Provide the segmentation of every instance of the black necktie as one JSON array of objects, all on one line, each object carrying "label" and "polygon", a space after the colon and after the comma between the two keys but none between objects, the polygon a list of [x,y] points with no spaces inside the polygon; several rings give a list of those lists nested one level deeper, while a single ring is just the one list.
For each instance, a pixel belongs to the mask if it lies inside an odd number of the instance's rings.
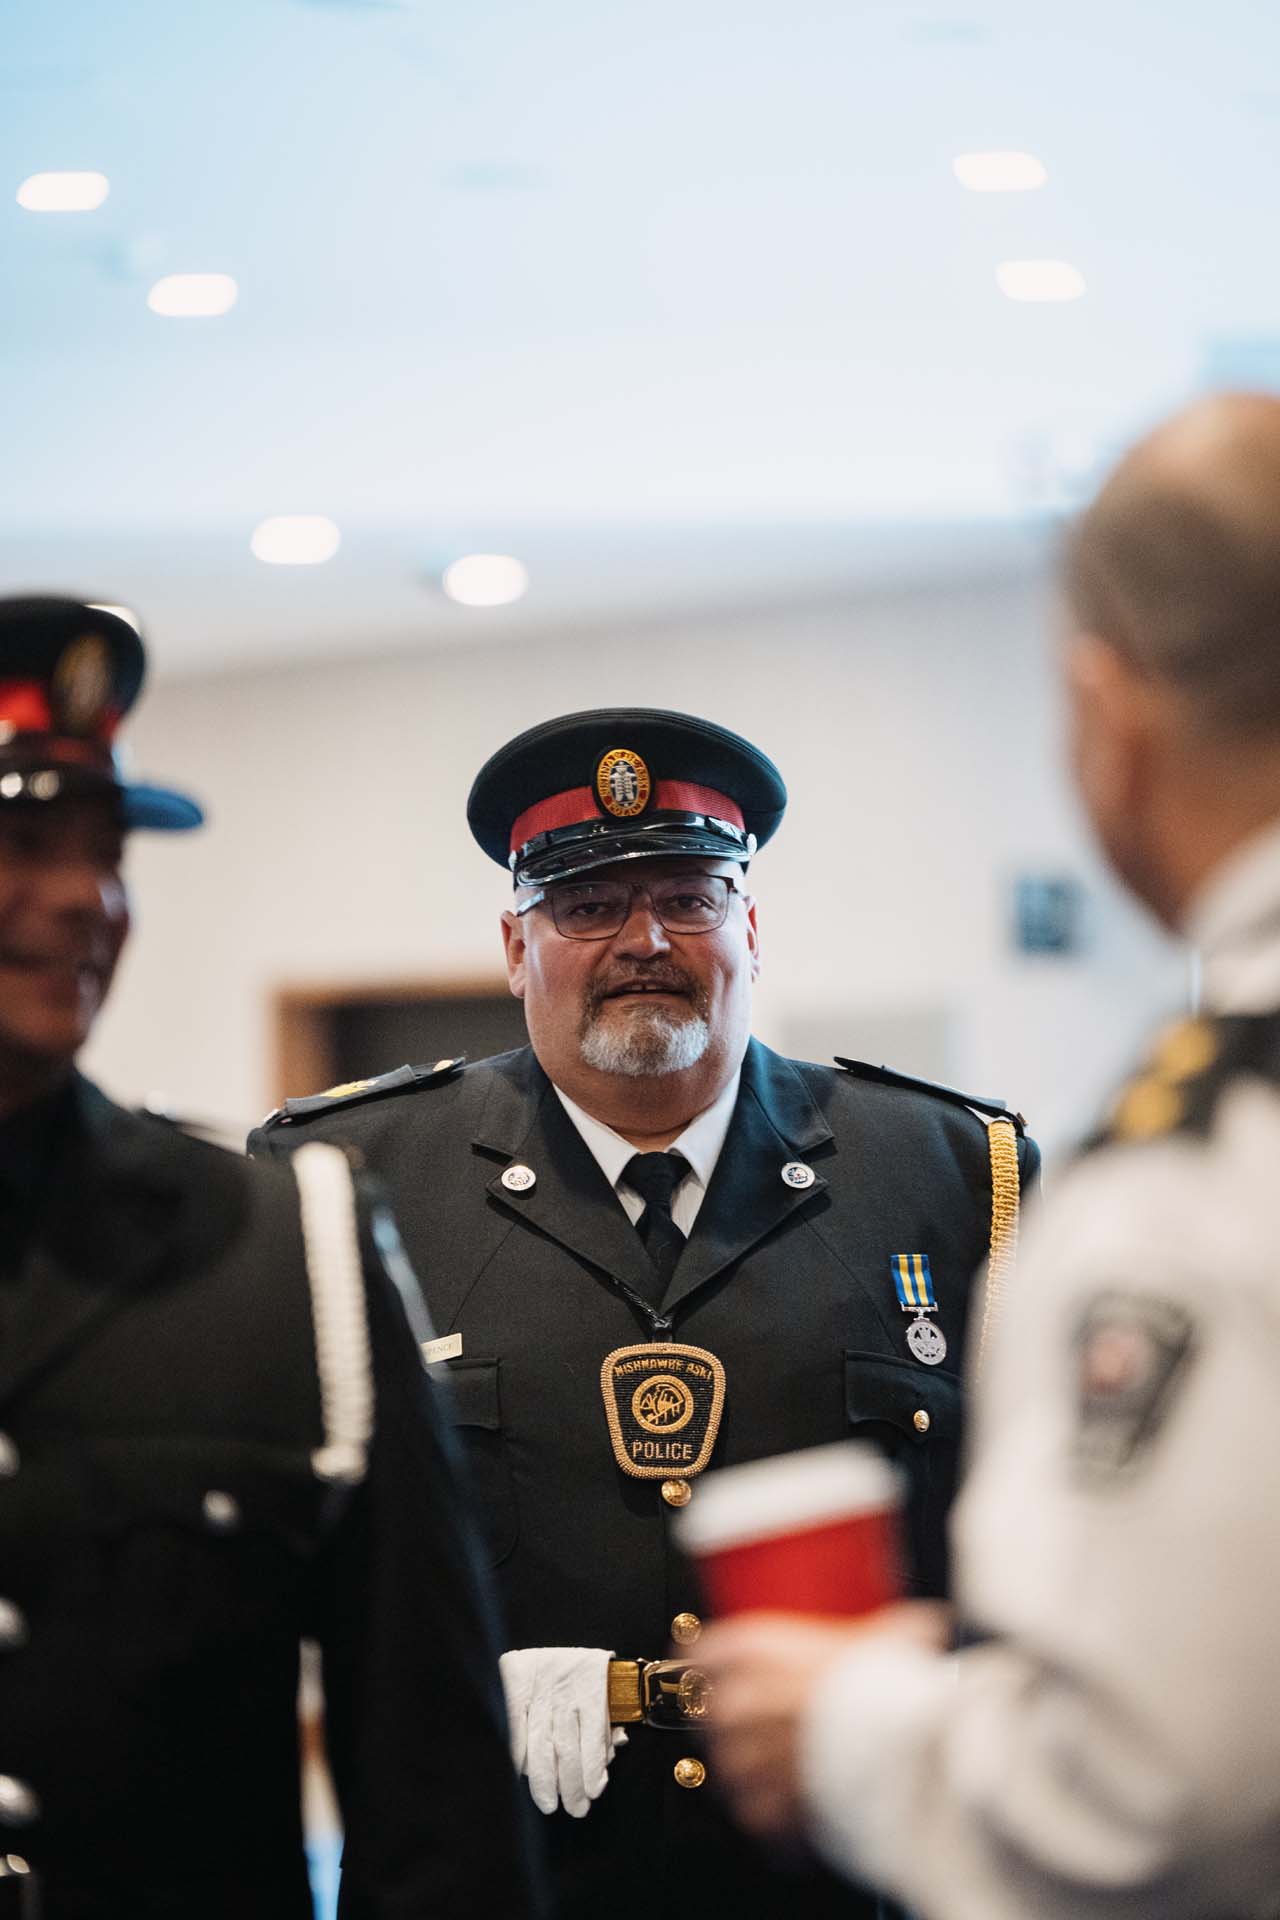
[{"label": "black necktie", "polygon": [[661,1305],[686,1238],[674,1221],[671,1206],[673,1191],[690,1168],[682,1155],[669,1152],[637,1153],[624,1170],[623,1178],[645,1201],[645,1209],[635,1225],[654,1267],[654,1284],[648,1295],[654,1305]]}]

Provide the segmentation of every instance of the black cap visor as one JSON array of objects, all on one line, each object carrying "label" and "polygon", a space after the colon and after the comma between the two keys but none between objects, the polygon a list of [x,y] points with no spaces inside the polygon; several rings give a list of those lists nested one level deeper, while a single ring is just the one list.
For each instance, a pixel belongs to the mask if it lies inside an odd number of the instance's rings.
[{"label": "black cap visor", "polygon": [[103,797],[117,801],[123,825],[130,830],[187,831],[203,825],[204,811],[192,798],[170,789],[124,781],[115,769],[64,761],[52,755],[39,755],[19,761],[0,759],[0,804],[47,805],[60,799]]},{"label": "black cap visor", "polygon": [[643,858],[703,856],[736,861],[745,868],[755,849],[754,838],[727,822],[715,821],[706,815],[664,813],[624,824],[611,819],[579,823],[539,835],[519,849],[512,866],[515,885],[539,885],[575,877],[604,865]]}]

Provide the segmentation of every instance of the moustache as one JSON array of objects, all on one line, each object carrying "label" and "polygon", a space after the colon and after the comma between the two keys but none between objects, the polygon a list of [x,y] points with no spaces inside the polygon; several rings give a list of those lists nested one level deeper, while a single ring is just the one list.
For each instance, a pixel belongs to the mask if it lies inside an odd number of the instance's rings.
[{"label": "moustache", "polygon": [[588,994],[588,1012],[594,1014],[605,1001],[628,992],[659,991],[685,996],[697,1004],[700,996],[699,984],[696,979],[678,969],[664,966],[640,971],[614,972],[592,982]]}]

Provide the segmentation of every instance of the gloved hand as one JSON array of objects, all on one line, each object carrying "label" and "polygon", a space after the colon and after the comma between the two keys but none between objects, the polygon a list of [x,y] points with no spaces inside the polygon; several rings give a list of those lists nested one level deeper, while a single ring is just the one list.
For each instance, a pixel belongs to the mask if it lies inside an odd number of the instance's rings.
[{"label": "gloved hand", "polygon": [[500,1657],[500,1670],[506,1696],[513,1759],[517,1772],[527,1775],[534,1804],[545,1814],[552,1814],[560,1803],[575,1818],[583,1818],[607,1785],[608,1768],[615,1749],[626,1741],[625,1731],[610,1726],[608,1699],[608,1662],[613,1656],[609,1649],[552,1647],[509,1650]]}]

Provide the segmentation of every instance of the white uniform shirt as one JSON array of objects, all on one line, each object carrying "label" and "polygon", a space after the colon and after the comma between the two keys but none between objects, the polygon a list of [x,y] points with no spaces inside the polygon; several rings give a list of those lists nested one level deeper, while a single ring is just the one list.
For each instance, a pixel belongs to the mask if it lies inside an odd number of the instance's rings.
[{"label": "white uniform shirt", "polygon": [[[1082,1159],[1035,1222],[976,1396],[974,1459],[953,1523],[959,1616],[990,1641],[941,1660],[900,1648],[857,1650],[841,1664],[804,1727],[803,1768],[813,1832],[832,1862],[895,1893],[928,1920],[1222,1920],[1280,1914],[1280,1233],[1280,1093],[1261,1080],[1239,1079],[1218,1102],[1209,1136],[1186,1131],[1141,1144],[1112,1144]],[[1221,869],[1186,929],[1203,951],[1206,1012],[1266,1012],[1280,1008],[1280,824]],[[1120,1466],[1088,1454],[1099,1429],[1082,1415],[1081,1321],[1105,1294],[1125,1300],[1140,1319],[1189,1330],[1189,1344],[1141,1443]]]},{"label": "white uniform shirt", "polygon": [[[705,1195],[722,1149],[737,1098],[740,1076],[738,1071],[712,1105],[696,1116],[666,1151],[682,1154],[690,1168],[673,1192],[672,1218],[687,1239]],[[621,1176],[638,1150],[614,1130],[585,1111],[557,1086],[554,1091],[608,1180],[633,1225],[644,1211],[645,1201]]]}]

